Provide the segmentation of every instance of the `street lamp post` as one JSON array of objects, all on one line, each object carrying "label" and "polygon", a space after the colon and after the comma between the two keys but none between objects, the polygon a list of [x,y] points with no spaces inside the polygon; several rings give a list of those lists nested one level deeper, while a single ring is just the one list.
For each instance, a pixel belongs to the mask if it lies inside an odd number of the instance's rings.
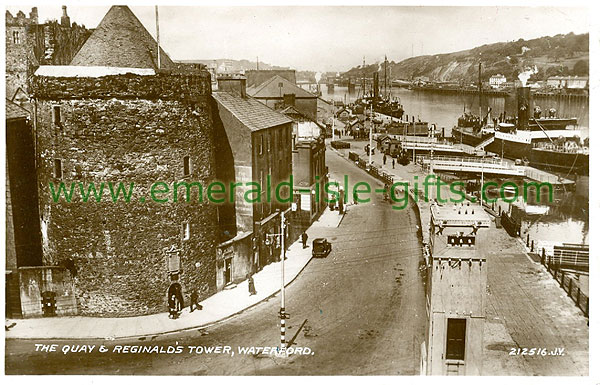
[{"label": "street lamp post", "polygon": [[289,314],[285,312],[285,230],[286,226],[285,221],[285,214],[291,210],[291,207],[286,210],[280,212],[281,218],[280,230],[279,234],[272,234],[269,236],[273,237],[278,236],[280,243],[281,275],[281,304],[279,313],[280,323],[280,355],[285,356],[286,354],[287,343],[286,338],[286,319],[290,318]]},{"label": "street lamp post", "polygon": [[371,107],[370,121],[369,144],[369,167],[372,163],[372,139],[373,119],[373,102],[372,100]]},{"label": "street lamp post", "polygon": [[483,193],[484,177],[484,164],[485,154],[482,158],[481,163],[481,177],[480,196],[480,206],[483,206],[483,197],[484,191]]}]

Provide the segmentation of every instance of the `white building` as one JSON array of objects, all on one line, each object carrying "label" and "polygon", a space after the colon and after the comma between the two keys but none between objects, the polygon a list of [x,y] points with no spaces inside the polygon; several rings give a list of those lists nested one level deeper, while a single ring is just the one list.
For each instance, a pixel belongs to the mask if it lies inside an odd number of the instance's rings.
[{"label": "white building", "polygon": [[560,88],[577,89],[584,89],[588,87],[589,77],[567,76],[555,76],[547,78],[547,85],[552,87],[562,89]]},{"label": "white building", "polygon": [[492,76],[489,79],[489,83],[492,88],[497,88],[501,85],[507,82],[505,75],[497,74]]}]

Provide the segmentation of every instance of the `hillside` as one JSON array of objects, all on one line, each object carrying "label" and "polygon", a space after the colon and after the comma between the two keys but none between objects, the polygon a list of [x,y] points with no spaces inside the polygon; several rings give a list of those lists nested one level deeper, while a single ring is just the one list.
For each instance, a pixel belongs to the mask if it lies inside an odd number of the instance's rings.
[{"label": "hillside", "polygon": [[[212,60],[176,60],[177,62],[186,63],[200,63],[206,65],[215,65],[224,69],[231,72],[238,72],[248,70],[256,69],[257,65],[256,61],[253,62],[245,59],[241,60],[227,59],[216,59]],[[287,67],[274,66],[263,62],[259,62],[258,65],[261,70],[290,69]]]},{"label": "hillside", "polygon": [[[530,40],[522,40],[484,45],[468,50],[445,54],[420,56],[407,59],[398,63],[390,62],[391,79],[414,79],[420,77],[427,78],[432,81],[452,81],[468,83],[476,83],[478,76],[478,61],[482,61],[482,79],[487,79],[494,74],[503,74],[509,81],[516,80],[519,73],[529,66],[536,65],[539,71],[531,80],[538,80],[557,75],[574,75],[585,76],[589,74],[589,34],[576,35],[571,33],[566,35],[548,36]],[[366,66],[364,73],[369,77],[379,69],[381,78],[383,74],[383,69],[379,62]],[[341,76],[360,78],[362,74],[361,66],[356,66]]]}]

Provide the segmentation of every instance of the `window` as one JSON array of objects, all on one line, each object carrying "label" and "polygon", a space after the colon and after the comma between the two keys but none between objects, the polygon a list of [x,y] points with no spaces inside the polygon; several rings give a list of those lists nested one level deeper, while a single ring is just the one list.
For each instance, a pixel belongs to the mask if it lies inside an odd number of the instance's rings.
[{"label": "window", "polygon": [[52,120],[53,124],[59,126],[61,123],[61,111],[60,106],[56,105],[52,107]]},{"label": "window", "polygon": [[55,159],[54,162],[54,174],[55,178],[60,179],[61,179],[63,174],[62,165],[62,160],[58,159]]},{"label": "window", "polygon": [[259,135],[258,144],[258,154],[261,155],[263,154],[263,138],[262,134]]},{"label": "window", "polygon": [[184,156],[183,161],[183,172],[184,176],[189,176],[191,172],[191,166],[190,157],[188,156]]},{"label": "window", "polygon": [[447,327],[446,359],[464,360],[465,350],[466,319],[454,319],[450,318],[449,317]]},{"label": "window", "polygon": [[189,222],[184,222],[182,225],[182,239],[185,241],[190,239],[190,226]]},{"label": "window", "polygon": [[271,133],[267,134],[267,152],[271,153],[271,134],[269,134]]},{"label": "window", "polygon": [[15,44],[19,44],[21,43],[20,39],[20,35],[19,31],[13,31],[12,33],[13,39],[13,43]]}]

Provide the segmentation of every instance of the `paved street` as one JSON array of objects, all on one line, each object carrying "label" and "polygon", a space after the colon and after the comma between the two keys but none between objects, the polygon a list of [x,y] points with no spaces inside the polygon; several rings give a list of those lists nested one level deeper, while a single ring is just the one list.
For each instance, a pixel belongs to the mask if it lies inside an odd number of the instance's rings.
[{"label": "paved street", "polygon": [[[490,244],[488,250],[488,286],[484,340],[484,375],[586,375],[589,369],[589,329],[586,318],[555,280],[551,276],[541,265],[528,259],[521,243],[515,238],[510,237],[503,228],[491,228]],[[420,175],[422,181],[426,173],[413,164],[392,168],[389,161],[383,166],[381,153],[377,150],[373,158],[376,165],[404,180],[410,180],[412,175]],[[552,350],[556,348],[565,348],[565,354],[561,356],[532,356],[510,355],[512,349],[532,348]],[[351,150],[360,154],[363,159],[367,158],[362,150],[366,141],[351,141]],[[419,202],[425,208],[421,213],[425,229],[429,219],[427,203]]]},{"label": "paved street", "polygon": [[[237,354],[238,346],[279,346],[279,295],[225,322],[207,328],[148,338],[123,341],[88,341],[87,344],[104,344],[111,352],[115,345],[129,344],[158,346],[206,346],[231,345],[236,354],[190,354],[186,347],[183,354],[138,354],[92,353],[35,353],[33,340],[6,340],[6,374],[155,374],[258,375],[330,374],[345,375],[368,374],[393,375],[397,374],[414,375],[419,373],[420,344],[424,340],[425,310],[423,283],[418,269],[421,256],[416,219],[412,210],[392,210],[379,194],[372,194],[372,203],[351,206],[339,228],[324,228],[323,233],[333,244],[333,252],[326,259],[313,259],[301,274],[286,290],[286,309],[291,315],[288,325],[288,339],[292,336],[306,318],[307,324],[296,340],[297,346],[310,348],[315,355],[296,355],[286,359]],[[333,152],[327,151],[327,163],[334,179],[347,173],[351,184],[366,180],[373,186],[382,184]],[[53,341],[58,344],[85,344],[85,341]]]}]

